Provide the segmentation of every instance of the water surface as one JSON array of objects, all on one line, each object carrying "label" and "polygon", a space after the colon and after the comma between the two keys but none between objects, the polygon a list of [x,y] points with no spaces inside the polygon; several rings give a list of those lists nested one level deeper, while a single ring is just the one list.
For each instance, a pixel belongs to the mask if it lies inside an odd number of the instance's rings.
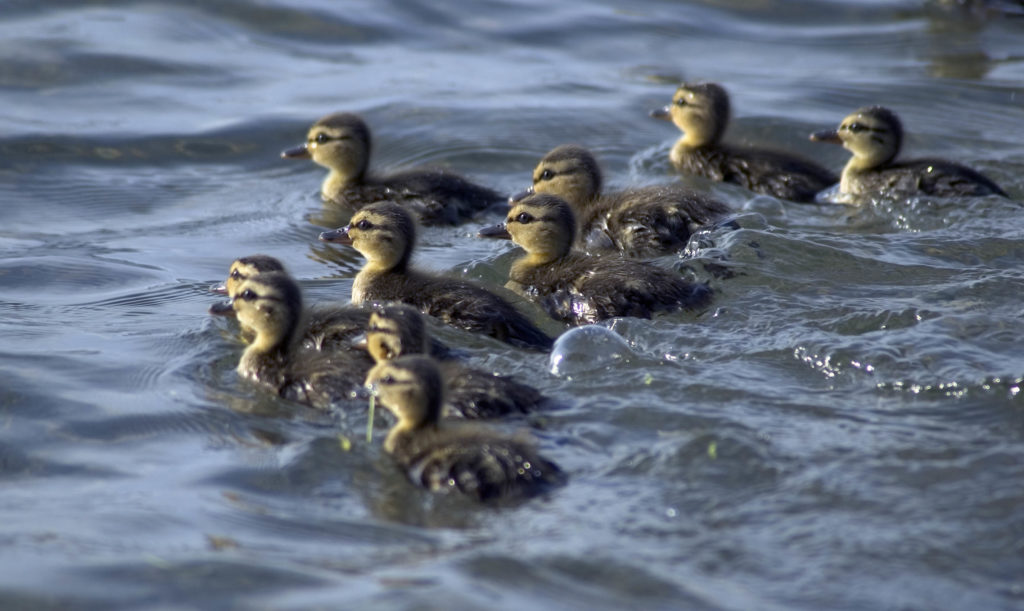
[{"label": "water surface", "polygon": [[[628,10],[600,0],[559,6],[531,0],[477,3],[295,1],[7,2],[0,19],[0,378],[0,476],[6,484],[0,507],[0,605],[5,608],[224,607],[669,608],[1014,608],[1024,604],[1024,351],[1020,343],[1024,287],[1024,21],[1013,2],[965,12],[907,1],[630,2]],[[1017,200],[881,201],[862,209],[793,204],[691,179],[733,205],[741,230],[704,235],[691,258],[661,260],[711,282],[719,296],[710,312],[607,323],[628,345],[617,357],[549,371],[548,358],[454,331],[439,332],[482,364],[533,381],[565,407],[502,427],[532,430],[544,452],[569,471],[571,483],[547,498],[489,510],[414,490],[376,444],[362,442],[363,412],[324,414],[266,396],[233,375],[241,345],[232,325],[208,317],[209,289],[236,256],[261,252],[283,259],[313,301],[344,300],[361,261],[356,254],[314,242],[327,217],[316,196],[322,170],[277,158],[317,117],[340,109],[362,113],[374,129],[379,167],[429,163],[450,167],[509,193],[527,186],[535,161],[559,143],[578,142],[596,151],[614,188],[676,179],[667,160],[675,128],[647,117],[683,79],[718,80],[733,93],[734,141],[787,147],[841,168],[845,153],[805,139],[860,105],[880,103],[896,108],[908,128],[908,154],[949,156],[988,173]],[[424,231],[418,264],[500,285],[514,255],[510,244],[474,239],[474,225]]]}]

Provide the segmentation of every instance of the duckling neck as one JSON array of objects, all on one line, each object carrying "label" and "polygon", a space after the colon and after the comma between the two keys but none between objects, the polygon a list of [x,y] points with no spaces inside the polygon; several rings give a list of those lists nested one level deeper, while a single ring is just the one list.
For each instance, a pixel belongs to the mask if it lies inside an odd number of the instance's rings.
[{"label": "duckling neck", "polygon": [[510,277],[514,280],[524,277],[525,275],[538,268],[549,265],[562,258],[568,252],[546,251],[541,252],[532,252],[521,258],[513,263],[510,270]]},{"label": "duckling neck", "polygon": [[420,423],[418,424],[408,420],[400,420],[397,424],[393,426],[385,440],[384,445],[385,452],[393,453],[415,434],[438,429],[437,423]]},{"label": "duckling neck", "polygon": [[346,172],[343,172],[332,168],[322,184],[322,194],[329,197],[335,194],[340,193],[353,184],[359,183],[359,177]]},{"label": "duckling neck", "polygon": [[397,265],[389,262],[369,261],[356,276],[353,282],[351,302],[355,304],[358,304],[368,300],[371,289],[380,278],[391,273],[404,274],[407,270],[407,263],[400,261]]},{"label": "duckling neck", "polygon": [[290,331],[279,336],[267,333],[257,333],[252,343],[248,346],[240,360],[237,370],[241,375],[249,377],[258,377],[261,365],[268,359],[281,359],[285,358],[290,349],[293,332]]}]

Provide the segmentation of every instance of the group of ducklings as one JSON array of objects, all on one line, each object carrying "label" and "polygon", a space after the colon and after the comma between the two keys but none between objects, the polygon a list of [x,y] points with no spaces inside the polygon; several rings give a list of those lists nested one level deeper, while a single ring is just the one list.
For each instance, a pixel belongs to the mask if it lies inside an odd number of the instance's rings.
[{"label": "group of ducklings", "polygon": [[[466,365],[430,336],[425,317],[530,350],[549,350],[555,341],[521,310],[524,301],[537,303],[551,318],[573,326],[620,316],[649,317],[658,311],[706,309],[713,295],[710,288],[643,259],[683,250],[695,232],[729,223],[730,208],[718,199],[674,183],[604,194],[601,168],[591,152],[577,145],[560,145],[543,157],[534,170],[531,188],[508,199],[505,223],[480,229],[480,237],[511,239],[526,252],[511,265],[507,287],[526,300],[514,300],[478,283],[420,270],[411,265],[419,225],[457,224],[506,201],[500,194],[447,171],[421,169],[380,176],[369,171],[371,136],[363,119],[349,112],[324,116],[309,129],[306,144],[282,152],[285,158],[309,158],[330,170],[320,189],[324,201],[352,215],[347,226],[320,234],[319,240],[351,246],[367,260],[352,285],[351,304],[305,307],[300,288],[278,259],[261,254],[235,259],[220,290],[230,301],[210,307],[211,314],[233,314],[248,345],[237,366],[238,374],[290,400],[325,409],[349,400],[365,385],[397,419],[383,445],[415,482],[430,490],[455,490],[480,500],[532,495],[564,482],[565,474],[524,439],[504,436],[479,424],[453,423],[455,419],[486,419],[533,412],[549,401],[528,385]],[[670,160],[678,170],[792,201],[809,202],[838,181],[840,193],[853,196],[880,194],[951,196],[1005,194],[993,181],[964,166],[941,160],[896,161],[904,131],[894,112],[879,106],[864,107],[844,118],[837,130],[814,133],[811,140],[842,143],[853,155],[840,176],[812,162],[785,152],[723,144],[731,107],[725,89],[713,83],[681,84],[668,106],[650,114],[671,121],[685,133],[671,149]]]}]

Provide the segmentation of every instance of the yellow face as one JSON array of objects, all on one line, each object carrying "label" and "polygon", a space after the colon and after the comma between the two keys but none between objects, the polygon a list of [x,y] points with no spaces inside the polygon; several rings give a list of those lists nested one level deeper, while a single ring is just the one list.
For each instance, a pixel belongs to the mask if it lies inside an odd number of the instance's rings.
[{"label": "yellow face", "polygon": [[394,414],[400,423],[415,424],[420,422],[424,419],[428,402],[424,386],[418,377],[414,372],[391,361],[383,361],[374,366],[368,374],[365,382],[383,406]]},{"label": "yellow face", "polygon": [[287,338],[296,325],[301,305],[294,282],[280,274],[259,274],[238,283],[230,303],[241,326],[254,330],[257,336],[257,344],[274,345]]},{"label": "yellow face", "polygon": [[347,237],[353,247],[375,266],[390,269],[408,257],[408,252],[411,247],[409,231],[394,215],[377,211],[373,205],[356,212],[345,231]]},{"label": "yellow face", "polygon": [[225,282],[226,292],[229,297],[233,297],[237,294],[242,283],[247,279],[261,273],[254,265],[242,262],[241,260],[235,260],[232,264],[227,278]]},{"label": "yellow face", "polygon": [[844,147],[857,157],[872,165],[884,163],[894,158],[899,148],[901,135],[896,127],[883,117],[866,111],[857,111],[844,118],[836,132]]},{"label": "yellow face", "polygon": [[599,195],[601,179],[596,162],[590,154],[581,148],[568,146],[557,148],[544,157],[533,170],[533,192],[551,194],[562,198],[578,209],[583,209]]},{"label": "yellow face", "polygon": [[674,93],[671,105],[667,109],[673,123],[685,133],[687,141],[696,146],[710,143],[720,138],[725,129],[729,113],[728,99],[724,89],[713,83],[703,83],[692,85],[683,84]]},{"label": "yellow face", "polygon": [[377,313],[373,313],[370,317],[366,336],[367,342],[367,349],[373,359],[378,363],[391,360],[403,354],[403,346],[401,330],[396,320],[386,318]]},{"label": "yellow face", "polygon": [[574,221],[566,203],[557,198],[545,195],[533,195],[513,206],[506,219],[506,228],[513,241],[526,250],[529,256],[539,262],[545,262],[559,258],[568,253],[571,247],[574,234]]}]

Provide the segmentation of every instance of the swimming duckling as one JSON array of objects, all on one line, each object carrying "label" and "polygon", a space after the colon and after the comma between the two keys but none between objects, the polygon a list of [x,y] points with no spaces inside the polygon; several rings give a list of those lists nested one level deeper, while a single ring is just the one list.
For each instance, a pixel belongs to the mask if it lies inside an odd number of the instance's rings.
[{"label": "swimming duckling", "polygon": [[499,434],[475,424],[441,421],[444,387],[442,375],[434,360],[422,355],[410,355],[376,364],[366,377],[366,385],[372,388],[381,404],[395,415],[397,422],[386,437],[384,447],[406,471],[413,482],[433,492],[457,491],[479,501],[490,501],[504,498],[533,496],[565,482],[566,477],[558,466],[539,455],[529,442]]},{"label": "swimming duckling", "polygon": [[308,158],[331,171],[322,184],[321,193],[324,199],[355,211],[370,203],[383,200],[397,201],[414,211],[422,223],[430,225],[452,225],[466,220],[478,212],[502,201],[502,197],[495,191],[475,184],[460,176],[446,171],[431,169],[408,170],[386,175],[374,175],[368,171],[371,148],[371,138],[369,128],[359,116],[351,113],[335,113],[319,119],[308,131],[306,144],[281,152],[284,158]]},{"label": "swimming duckling", "polygon": [[[448,388],[445,404],[445,416],[452,417],[477,419],[532,412],[545,400],[544,396],[533,388],[505,376],[500,376],[467,366],[457,361],[449,360],[438,363]],[[425,354],[429,352],[430,343],[425,321],[419,311],[411,306],[403,304],[391,304],[378,307],[370,316],[366,339],[368,352],[378,364],[407,354]]]},{"label": "swimming duckling", "polygon": [[585,148],[575,145],[561,145],[546,154],[533,171],[533,185],[527,191],[512,198],[512,204],[533,193],[548,193],[559,196],[570,204],[578,221],[577,247],[589,251],[616,250],[628,256],[648,257],[671,253],[685,248],[692,233],[730,213],[726,204],[678,184],[651,186],[602,195],[602,172],[594,156]]},{"label": "swimming duckling", "polygon": [[[308,309],[306,316],[307,321],[302,337],[304,346],[320,350],[352,349],[355,343],[364,330],[370,313],[368,309],[350,306],[341,307],[328,305],[318,305]],[[267,255],[257,254],[238,258],[232,262],[227,280],[212,290],[234,298],[245,280],[262,273],[287,273],[284,266],[277,258]],[[243,337],[250,338],[256,333],[239,320]],[[441,353],[445,353],[448,349],[439,343],[434,348]]]},{"label": "swimming duckling", "polygon": [[324,409],[337,401],[351,396],[373,363],[364,351],[355,349],[330,351],[304,349],[301,345],[305,330],[301,292],[296,282],[284,272],[259,273],[241,282],[230,301],[210,306],[210,313],[220,315],[234,314],[243,326],[253,330],[255,337],[243,354],[237,367],[238,374],[272,390],[282,397]]},{"label": "swimming duckling", "polygon": [[349,225],[338,230],[321,233],[318,239],[352,246],[368,260],[354,280],[352,294],[352,303],[395,301],[406,303],[453,326],[488,335],[521,347],[548,350],[554,341],[506,300],[481,286],[465,280],[448,278],[416,270],[409,265],[416,238],[416,224],[410,213],[401,206],[390,202],[379,202],[365,207],[353,216]]},{"label": "swimming duckling", "polygon": [[707,285],[687,282],[678,274],[646,262],[614,257],[597,257],[571,251],[576,225],[570,206],[561,198],[547,194],[533,194],[512,206],[504,226],[496,226],[482,229],[479,236],[512,239],[528,253],[512,264],[507,287],[539,302],[552,317],[572,325],[586,324],[618,316],[650,317],[654,312],[681,308],[696,309],[704,307],[710,302],[711,290]]},{"label": "swimming duckling", "polygon": [[990,179],[971,169],[953,162],[936,159],[922,159],[899,162],[895,161],[902,145],[903,135],[902,123],[893,111],[880,106],[871,106],[858,109],[843,119],[837,130],[829,130],[813,133],[810,140],[841,144],[854,155],[843,169],[840,185],[841,193],[855,196],[882,193],[909,195],[929,195],[942,197],[1000,195],[1005,197],[1006,193]]},{"label": "swimming duckling", "polygon": [[716,181],[736,184],[755,192],[797,202],[813,202],[817,193],[837,182],[839,178],[826,168],[795,155],[781,151],[728,145],[721,142],[730,118],[730,102],[726,89],[715,83],[683,83],[677,88],[671,105],[651,112],[652,117],[672,121],[684,134],[671,149],[670,160],[679,172],[702,176]]}]

